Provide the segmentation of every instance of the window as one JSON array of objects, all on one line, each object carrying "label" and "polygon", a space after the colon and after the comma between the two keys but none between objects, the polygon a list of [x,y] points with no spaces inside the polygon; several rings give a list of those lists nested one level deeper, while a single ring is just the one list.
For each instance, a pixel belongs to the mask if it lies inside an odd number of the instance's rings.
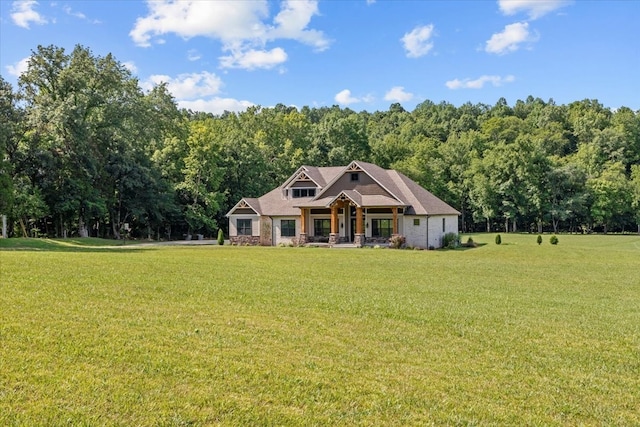
[{"label": "window", "polygon": [[321,236],[328,237],[330,234],[330,226],[331,222],[330,219],[314,219],[314,235],[317,236]]},{"label": "window", "polygon": [[442,220],[442,231],[445,232],[446,230],[446,220],[444,217]]},{"label": "window", "polygon": [[359,174],[357,173],[351,173],[351,181],[359,181]]},{"label": "window", "polygon": [[238,235],[242,235],[251,236],[252,234],[252,220],[250,219],[237,219],[237,233]]},{"label": "window", "polygon": [[316,192],[316,188],[308,188],[310,189],[304,188],[295,188],[292,190],[292,194],[293,198],[310,197],[314,197]]},{"label": "window", "polygon": [[284,237],[295,237],[296,228],[295,224],[295,220],[281,220],[281,236]]},{"label": "window", "polygon": [[391,237],[393,230],[392,219],[371,219],[372,227],[372,237]]},{"label": "window", "polygon": [[415,226],[419,226],[420,224],[420,220],[419,218],[415,218],[414,220],[413,218],[413,225]]}]

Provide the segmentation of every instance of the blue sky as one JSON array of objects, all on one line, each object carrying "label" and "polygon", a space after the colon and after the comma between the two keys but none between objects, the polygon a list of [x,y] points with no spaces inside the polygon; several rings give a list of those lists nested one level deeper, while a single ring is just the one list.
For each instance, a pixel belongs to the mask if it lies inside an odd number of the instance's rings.
[{"label": "blue sky", "polygon": [[181,107],[216,113],[244,110],[249,105],[273,106],[277,104],[317,107],[337,105],[359,111],[386,110],[397,101],[410,111],[425,100],[449,102],[458,106],[466,102],[493,104],[503,96],[510,105],[530,95],[561,104],[592,98],[613,109],[624,106],[640,111],[640,1],[499,0],[495,1],[305,0],[277,1],[246,0],[68,1],[0,1],[0,74],[15,87],[30,53],[39,45],[56,45],[70,52],[77,43],[87,47],[98,57],[111,53],[131,70],[145,90],[164,80]]}]

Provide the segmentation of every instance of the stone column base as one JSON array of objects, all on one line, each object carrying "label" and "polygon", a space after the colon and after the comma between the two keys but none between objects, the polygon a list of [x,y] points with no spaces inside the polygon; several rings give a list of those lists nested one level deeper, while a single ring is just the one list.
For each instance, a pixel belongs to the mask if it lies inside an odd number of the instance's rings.
[{"label": "stone column base", "polygon": [[357,247],[361,247],[364,245],[365,241],[365,235],[363,234],[355,234],[354,237],[354,245]]},{"label": "stone column base", "polygon": [[330,233],[328,243],[329,245],[333,245],[339,242],[339,237],[338,233]]},{"label": "stone column base", "polygon": [[305,233],[300,233],[299,236],[298,241],[298,245],[300,245],[301,246],[306,244],[307,242],[307,234]]}]

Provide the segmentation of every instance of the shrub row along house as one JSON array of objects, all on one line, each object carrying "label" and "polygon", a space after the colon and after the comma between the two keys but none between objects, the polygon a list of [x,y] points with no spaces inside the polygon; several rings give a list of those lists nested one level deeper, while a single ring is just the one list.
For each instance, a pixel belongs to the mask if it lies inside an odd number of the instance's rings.
[{"label": "shrub row along house", "polygon": [[287,244],[304,244],[314,242],[325,242],[331,245],[339,243],[352,243],[359,247],[368,244],[385,244],[395,235],[405,235],[407,245],[422,248],[441,247],[445,233],[458,233],[458,220],[459,212],[401,173],[394,170],[387,170],[373,164],[359,161],[354,161],[345,167],[324,167],[302,166],[279,187],[258,198],[243,198],[227,214],[229,221],[229,235],[232,244],[270,245]]}]

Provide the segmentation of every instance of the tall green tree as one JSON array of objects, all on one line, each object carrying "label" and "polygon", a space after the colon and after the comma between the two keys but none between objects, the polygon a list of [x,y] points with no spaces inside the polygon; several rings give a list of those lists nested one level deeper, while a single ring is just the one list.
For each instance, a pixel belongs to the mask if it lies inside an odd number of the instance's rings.
[{"label": "tall green tree", "polygon": [[152,189],[164,187],[154,182],[160,175],[150,171],[149,150],[163,124],[157,120],[150,120],[152,109],[131,73],[111,55],[96,57],[86,47],[78,46],[68,55],[63,48],[38,46],[30,58],[28,69],[19,79],[21,93],[26,104],[27,128],[24,139],[28,150],[37,161],[29,174],[41,191],[56,225],[56,234],[62,237],[75,230],[80,236],[86,236],[93,230],[99,231],[102,224],[110,223],[114,236],[118,236],[123,223],[130,221],[139,221],[143,212],[158,205],[151,197],[129,197],[133,192],[153,194]]},{"label": "tall green tree", "polygon": [[588,194],[586,188],[586,175],[584,171],[573,163],[562,164],[556,161],[547,172],[547,180],[549,201],[548,206],[548,214],[550,218],[554,233],[559,233],[559,226],[562,222],[569,221],[575,224],[576,219],[584,217],[587,209]]},{"label": "tall green tree", "polygon": [[595,223],[603,226],[605,234],[609,227],[616,218],[621,216],[629,210],[631,205],[631,199],[623,164],[620,162],[607,162],[601,174],[597,177],[591,178],[587,181],[587,186],[591,193],[593,198],[593,203],[591,207],[592,216]]},{"label": "tall green tree", "polygon": [[185,217],[189,227],[189,233],[201,231],[214,232],[218,227],[215,217],[220,207],[223,197],[220,190],[220,186],[224,172],[221,168],[220,147],[218,136],[220,123],[212,119],[200,121],[195,121],[190,124],[190,134],[187,142],[188,148],[188,153],[185,159],[184,178],[177,188],[185,202]]},{"label": "tall green tree", "polygon": [[634,216],[638,229],[638,234],[640,234],[640,164],[631,166],[631,178],[630,183],[631,191],[632,209]]},{"label": "tall green tree", "polygon": [[20,112],[17,106],[16,96],[11,85],[0,76],[0,185],[0,217],[9,215],[13,207],[14,199],[13,172],[12,157],[17,147],[20,122],[21,121]]}]

